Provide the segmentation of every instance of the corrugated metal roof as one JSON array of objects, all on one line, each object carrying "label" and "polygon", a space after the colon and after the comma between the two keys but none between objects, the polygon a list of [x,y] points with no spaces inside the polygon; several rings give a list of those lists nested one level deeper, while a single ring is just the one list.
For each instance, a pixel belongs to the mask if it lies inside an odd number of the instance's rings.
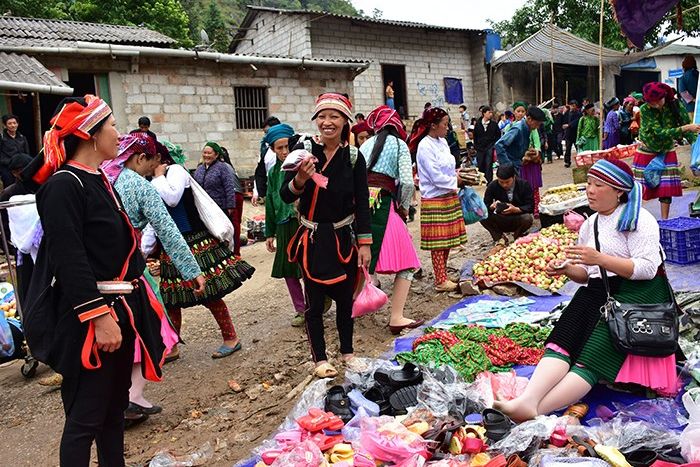
[{"label": "corrugated metal roof", "polygon": [[142,27],[57,20],[17,17],[0,17],[0,40],[7,41],[25,41],[35,44],[38,40],[49,46],[64,46],[71,42],[82,41],[104,43],[165,46],[176,43],[174,39],[155,31]]},{"label": "corrugated metal roof", "polygon": [[[599,46],[583,39],[550,23],[548,23],[536,33],[496,58],[492,60],[491,65],[497,66],[506,63],[520,62],[553,63],[598,67],[599,62]],[[606,48],[602,48],[602,65],[620,65],[637,61],[660,49],[653,49],[637,53],[626,53]]]},{"label": "corrugated metal roof", "polygon": [[[34,86],[43,86],[68,91],[72,89],[61,81],[54,73],[47,69],[37,60],[33,57],[21,54],[0,52],[0,82],[7,82],[16,84],[11,89],[20,90],[30,90]],[[61,94],[65,94],[65,92],[57,92]]]},{"label": "corrugated metal roof", "polygon": [[680,44],[671,44],[649,55],[654,56],[660,56],[677,55],[681,56],[686,55],[700,55],[700,46]]}]

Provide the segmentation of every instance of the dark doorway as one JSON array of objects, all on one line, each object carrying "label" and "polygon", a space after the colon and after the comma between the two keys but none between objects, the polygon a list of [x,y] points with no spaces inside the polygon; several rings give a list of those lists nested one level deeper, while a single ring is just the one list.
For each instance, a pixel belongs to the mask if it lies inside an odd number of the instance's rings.
[{"label": "dark doorway", "polygon": [[616,88],[616,95],[621,97],[627,96],[632,92],[641,92],[644,85],[649,82],[660,81],[660,72],[654,71],[639,71],[623,70],[620,76],[615,76]]},{"label": "dark doorway", "polygon": [[383,64],[382,67],[383,91],[385,90],[388,83],[393,81],[395,109],[398,111],[402,119],[407,119],[409,110],[407,104],[406,75],[404,65],[393,65]]},{"label": "dark doorway", "polygon": [[19,130],[27,139],[29,146],[31,155],[37,154],[38,150],[36,142],[36,126],[34,116],[34,100],[37,94],[31,93],[22,93],[11,97],[11,105],[12,113],[18,117],[19,125]]}]

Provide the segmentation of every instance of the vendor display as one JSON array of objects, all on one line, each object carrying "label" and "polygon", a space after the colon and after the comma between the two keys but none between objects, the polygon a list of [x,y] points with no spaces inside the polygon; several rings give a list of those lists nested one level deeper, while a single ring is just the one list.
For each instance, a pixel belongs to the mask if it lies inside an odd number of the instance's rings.
[{"label": "vendor display", "polygon": [[578,234],[570,230],[562,224],[558,224],[517,240],[512,244],[475,265],[473,269],[474,281],[488,284],[502,282],[521,282],[534,285],[540,288],[553,292],[558,291],[567,280],[564,276],[556,277],[550,277],[545,272],[547,264],[554,259],[565,260],[564,248],[575,245]]},{"label": "vendor display", "polygon": [[563,215],[566,211],[588,205],[588,202],[585,190],[585,184],[569,184],[551,188],[545,191],[542,197],[539,207],[540,214],[545,214],[550,216]]}]

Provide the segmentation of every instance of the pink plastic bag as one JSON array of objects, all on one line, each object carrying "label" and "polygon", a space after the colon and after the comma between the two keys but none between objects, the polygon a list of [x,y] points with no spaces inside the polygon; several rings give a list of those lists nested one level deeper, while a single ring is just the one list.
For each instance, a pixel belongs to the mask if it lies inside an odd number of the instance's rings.
[{"label": "pink plastic bag", "polygon": [[372,284],[371,278],[366,267],[362,267],[365,279],[365,283],[362,289],[355,299],[352,311],[352,318],[356,318],[377,311],[388,302],[388,297],[384,292]]},{"label": "pink plastic bag", "polygon": [[585,222],[586,218],[582,215],[574,211],[570,210],[563,215],[564,220],[564,224],[570,231],[578,232],[582,224]]},{"label": "pink plastic bag", "polygon": [[[308,159],[312,159],[314,162],[318,162],[317,158],[304,149],[298,149],[291,152],[285,159],[282,165],[282,171],[297,171],[303,162]],[[310,178],[321,188],[327,188],[329,178],[317,172]]]}]

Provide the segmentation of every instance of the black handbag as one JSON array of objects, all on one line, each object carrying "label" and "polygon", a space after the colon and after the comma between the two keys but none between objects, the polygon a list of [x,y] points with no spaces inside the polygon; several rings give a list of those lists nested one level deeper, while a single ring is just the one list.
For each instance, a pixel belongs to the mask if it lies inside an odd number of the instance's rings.
[{"label": "black handbag", "polygon": [[[671,299],[671,301],[657,304],[622,304],[611,295],[607,272],[603,267],[599,267],[607,295],[607,302],[600,310],[603,319],[607,322],[614,346],[622,353],[644,356],[657,357],[664,357],[672,355],[676,352],[678,346],[679,328],[679,321],[678,317],[680,310],[676,302],[674,293],[667,278],[663,264],[663,256],[660,249],[660,254],[662,261],[661,266]],[[595,247],[600,252],[600,245],[598,237],[598,215],[594,222]]]}]

